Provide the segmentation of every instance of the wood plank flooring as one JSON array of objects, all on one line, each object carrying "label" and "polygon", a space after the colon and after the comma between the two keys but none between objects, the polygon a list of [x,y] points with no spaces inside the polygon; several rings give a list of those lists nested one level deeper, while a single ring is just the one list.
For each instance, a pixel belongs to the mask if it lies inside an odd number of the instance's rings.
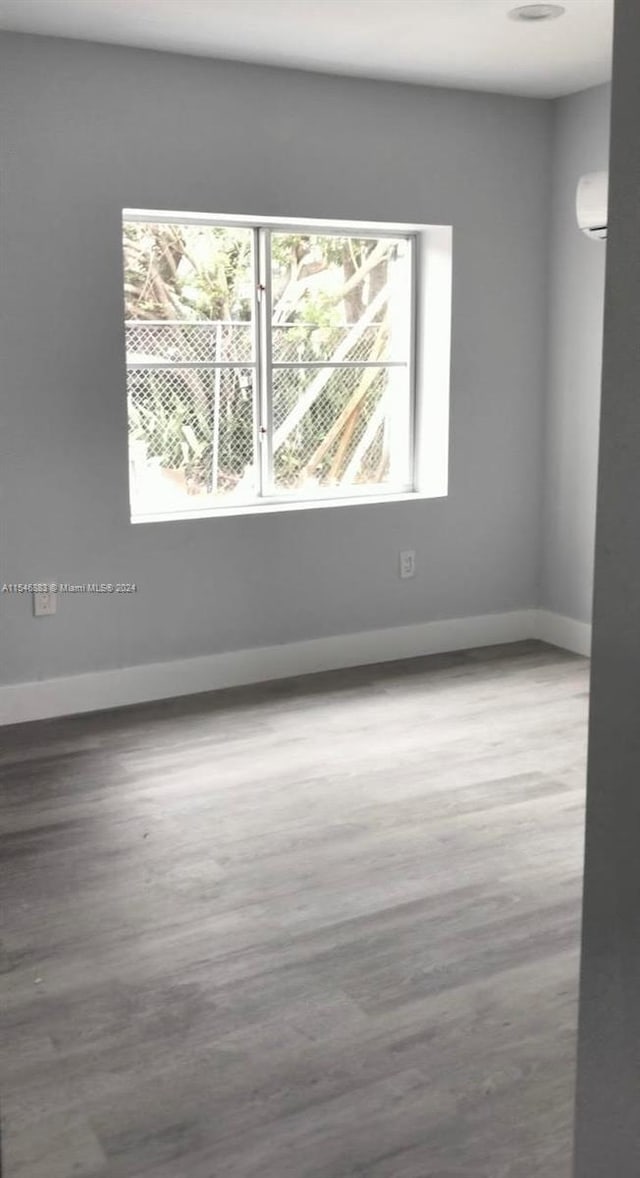
[{"label": "wood plank flooring", "polygon": [[0,1076],[5,1178],[569,1178],[581,879],[588,670],[586,661],[534,642],[319,676],[105,713],[0,730],[0,798],[2,1050]]}]

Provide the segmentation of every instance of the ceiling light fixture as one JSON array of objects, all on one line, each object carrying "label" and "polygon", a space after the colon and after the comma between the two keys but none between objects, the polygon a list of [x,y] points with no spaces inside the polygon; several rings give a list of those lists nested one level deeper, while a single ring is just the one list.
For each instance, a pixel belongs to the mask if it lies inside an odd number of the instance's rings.
[{"label": "ceiling light fixture", "polygon": [[509,11],[508,15],[511,19],[524,22],[537,23],[558,18],[564,14],[566,10],[562,5],[551,3],[532,3],[519,6]]}]

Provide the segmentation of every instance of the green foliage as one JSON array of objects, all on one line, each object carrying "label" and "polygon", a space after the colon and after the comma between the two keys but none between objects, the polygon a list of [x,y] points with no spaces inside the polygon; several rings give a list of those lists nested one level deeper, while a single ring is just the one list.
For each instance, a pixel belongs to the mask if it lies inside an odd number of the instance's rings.
[{"label": "green foliage", "polygon": [[125,222],[123,238],[125,285],[125,317],[130,320],[143,319],[219,320],[223,319],[250,320],[253,296],[252,283],[252,236],[249,230],[220,227],[133,222]]},{"label": "green foliage", "polygon": [[179,388],[179,382],[172,382],[173,388],[168,398],[154,371],[137,372],[129,374],[129,425],[132,438],[145,442],[148,457],[160,459],[161,465],[170,468],[183,469],[199,481],[198,473],[203,466],[210,443],[209,414],[197,406],[186,387]]}]

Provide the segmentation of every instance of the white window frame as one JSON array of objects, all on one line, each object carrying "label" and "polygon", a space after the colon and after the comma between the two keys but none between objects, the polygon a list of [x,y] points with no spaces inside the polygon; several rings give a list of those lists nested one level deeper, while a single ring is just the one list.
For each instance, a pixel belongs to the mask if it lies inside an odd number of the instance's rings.
[{"label": "white window frame", "polygon": [[[448,450],[452,248],[451,227],[387,223],[202,214],[124,208],[122,222],[204,225],[251,229],[254,236],[253,360],[249,363],[200,361],[127,363],[127,367],[241,368],[253,371],[254,423],[254,449],[259,480],[255,498],[241,502],[140,514],[131,506],[132,524],[290,510],[444,497],[448,491]],[[380,238],[404,238],[409,243],[411,272],[411,302],[408,361],[351,362],[272,362],[270,237],[273,232]],[[277,368],[335,367],[408,368],[409,394],[409,480],[403,484],[321,488],[316,491],[275,492],[273,476],[272,371]]]}]

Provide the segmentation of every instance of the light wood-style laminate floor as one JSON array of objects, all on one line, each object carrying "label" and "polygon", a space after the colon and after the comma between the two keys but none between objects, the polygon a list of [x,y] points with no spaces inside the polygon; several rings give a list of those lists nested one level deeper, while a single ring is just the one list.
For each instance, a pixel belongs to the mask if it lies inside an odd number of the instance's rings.
[{"label": "light wood-style laminate floor", "polygon": [[0,1068],[5,1178],[569,1178],[581,879],[588,670],[586,661],[540,644],[530,643],[337,673],[113,712],[19,726],[0,732],[2,1058]]}]

